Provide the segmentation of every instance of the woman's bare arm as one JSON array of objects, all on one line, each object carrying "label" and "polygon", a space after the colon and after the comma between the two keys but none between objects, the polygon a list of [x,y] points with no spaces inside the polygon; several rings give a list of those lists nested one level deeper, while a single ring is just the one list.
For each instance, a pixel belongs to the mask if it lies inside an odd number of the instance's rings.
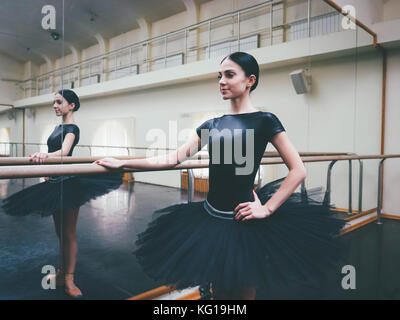
[{"label": "woman's bare arm", "polygon": [[236,212],[235,219],[244,221],[252,219],[259,219],[266,218],[279,208],[289,197],[306,177],[306,171],[302,161],[298,153],[290,141],[285,131],[283,131],[274,136],[271,141],[272,143],[280,154],[283,160],[289,169],[289,173],[282,183],[280,187],[266,203],[262,205],[255,191],[253,191],[254,201],[241,203],[233,210]]},{"label": "woman's bare arm", "polygon": [[48,156],[51,157],[55,157],[68,156],[75,139],[75,134],[73,133],[67,133],[64,139],[61,149],[51,153],[48,153]]},{"label": "woman's bare arm", "polygon": [[68,156],[72,146],[75,139],[75,134],[71,133],[67,133],[64,139],[61,149],[54,152],[48,153],[38,152],[31,155],[30,156],[30,161],[32,161],[38,163],[43,163],[45,159],[49,157],[53,157]]},{"label": "woman's bare arm", "polygon": [[274,146],[279,153],[289,170],[288,174],[282,183],[280,187],[276,192],[264,205],[271,213],[275,211],[279,206],[283,204],[296,189],[306,177],[306,170],[302,161],[299,154],[287,136],[286,132],[281,132],[276,134],[271,141]]},{"label": "woman's bare arm", "polygon": [[124,160],[120,160],[112,158],[106,158],[99,160],[95,161],[95,163],[109,168],[123,168],[130,169],[128,168],[143,169],[160,169],[171,168],[183,162],[188,158],[192,156],[198,152],[202,148],[201,140],[194,131],[190,138],[180,147],[176,150],[168,154],[154,157],[150,157],[142,159]]}]

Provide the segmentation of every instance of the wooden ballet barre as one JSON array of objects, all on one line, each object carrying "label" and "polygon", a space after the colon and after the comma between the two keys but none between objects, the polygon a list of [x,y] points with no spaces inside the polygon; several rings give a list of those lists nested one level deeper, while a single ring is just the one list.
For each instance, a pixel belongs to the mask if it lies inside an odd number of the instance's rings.
[{"label": "wooden ballet barre", "polygon": [[[98,156],[96,157],[50,157],[44,160],[45,164],[50,164],[48,165],[57,164],[63,164],[84,163],[91,163],[97,160],[112,156]],[[35,162],[29,160],[29,157],[10,157],[6,158],[0,158],[0,166],[13,165],[35,165]],[[123,160],[137,159],[146,158],[143,156],[116,156],[112,158]]]},{"label": "wooden ballet barre", "polygon": [[[171,168],[155,169],[133,169],[123,170],[121,169],[111,170],[96,164],[73,164],[24,166],[5,166],[0,168],[0,179],[17,178],[25,178],[36,177],[53,176],[76,175],[94,174],[114,172],[139,172],[162,171],[203,168],[208,168],[208,159],[206,160],[188,160]],[[336,160],[347,160],[370,159],[377,159],[400,158],[400,154],[394,154],[392,155],[369,155],[361,156],[357,155],[349,156],[328,156],[302,157],[302,162],[320,162]],[[280,158],[272,159],[268,158],[262,158],[260,165],[281,164],[285,162]]]},{"label": "wooden ballet barre", "polygon": [[205,163],[200,163],[197,161],[186,161],[183,163],[171,168],[157,169],[131,169],[127,170],[117,169],[113,170],[94,164],[70,164],[50,165],[24,166],[26,165],[14,166],[5,166],[0,168],[0,179],[13,178],[25,178],[36,177],[53,176],[97,174],[115,172],[137,172],[158,171],[162,171],[193,168],[208,168],[208,161],[202,161]]},{"label": "wooden ballet barre", "polygon": [[[85,163],[92,163],[97,160],[111,156],[97,156],[95,157],[52,157],[45,159],[45,164],[62,164]],[[1,158],[0,156],[0,166],[17,165],[34,165],[37,164],[29,160],[29,157],[7,157]],[[347,155],[347,153],[335,153],[303,152],[299,152],[300,156],[318,156],[341,155]],[[144,156],[112,156],[114,158],[121,160],[142,159],[147,157]],[[201,159],[209,159],[209,154],[197,154],[188,159],[190,160]],[[280,154],[277,152],[265,152],[263,157],[280,157]]]}]

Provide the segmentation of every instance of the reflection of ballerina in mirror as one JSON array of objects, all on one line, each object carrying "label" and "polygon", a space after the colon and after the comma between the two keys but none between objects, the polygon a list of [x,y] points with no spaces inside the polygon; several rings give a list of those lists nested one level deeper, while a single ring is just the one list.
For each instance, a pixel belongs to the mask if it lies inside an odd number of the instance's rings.
[{"label": "reflection of ballerina in mirror", "polygon": [[[108,173],[99,175],[83,176],[72,176],[46,177],[45,181],[26,188],[10,196],[3,201],[3,207],[6,213],[15,216],[23,216],[36,213],[46,216],[52,215],[60,245],[59,260],[60,264],[56,276],[56,286],[64,286],[67,294],[74,298],[82,298],[82,293],[74,283],[74,276],[78,247],[76,236],[76,229],[80,206],[88,201],[118,188],[122,182],[122,174]],[[55,96],[53,107],[56,115],[62,117],[62,124],[57,126],[47,140],[48,152],[38,152],[30,155],[30,160],[35,163],[40,164],[46,163],[46,159],[50,157],[72,156],[73,151],[79,140],[80,132],[79,128],[75,123],[73,115],[80,107],[79,97],[71,90],[60,90]]]}]

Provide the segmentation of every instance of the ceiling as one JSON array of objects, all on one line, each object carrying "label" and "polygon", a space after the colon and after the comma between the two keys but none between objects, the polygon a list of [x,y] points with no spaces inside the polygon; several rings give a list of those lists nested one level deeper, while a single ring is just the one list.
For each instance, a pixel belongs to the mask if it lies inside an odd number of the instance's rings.
[{"label": "ceiling", "polygon": [[[0,0],[0,53],[10,56],[20,62],[32,61],[37,64],[41,64],[45,62],[43,55],[53,59],[63,56],[63,40],[65,49],[64,54],[70,54],[69,46],[73,46],[77,49],[81,50],[97,43],[95,35],[99,33],[106,39],[114,37],[120,34],[139,27],[137,20],[143,18],[150,23],[187,10],[182,0],[44,0]],[[44,5],[53,5],[56,10],[56,30],[43,30],[42,25],[42,19],[47,15],[41,13]],[[59,35],[63,34],[63,23],[64,25],[64,39],[55,40],[51,36],[51,31],[56,31]],[[210,0],[194,0],[200,4]]]}]

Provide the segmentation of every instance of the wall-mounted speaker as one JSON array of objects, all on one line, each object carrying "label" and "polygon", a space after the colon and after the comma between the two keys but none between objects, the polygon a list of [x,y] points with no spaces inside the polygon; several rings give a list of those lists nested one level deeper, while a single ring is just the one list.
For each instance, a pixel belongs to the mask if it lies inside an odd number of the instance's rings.
[{"label": "wall-mounted speaker", "polygon": [[12,110],[7,110],[7,116],[9,120],[12,120],[16,118],[16,114],[15,110],[10,109]]},{"label": "wall-mounted speaker", "polygon": [[297,94],[304,94],[310,92],[311,88],[311,74],[303,69],[299,69],[301,70],[296,70],[290,73],[290,76],[295,90]]},{"label": "wall-mounted speaker", "polygon": [[27,108],[26,110],[26,114],[27,118],[31,118],[30,119],[35,117],[36,111],[35,109],[31,108]]}]

